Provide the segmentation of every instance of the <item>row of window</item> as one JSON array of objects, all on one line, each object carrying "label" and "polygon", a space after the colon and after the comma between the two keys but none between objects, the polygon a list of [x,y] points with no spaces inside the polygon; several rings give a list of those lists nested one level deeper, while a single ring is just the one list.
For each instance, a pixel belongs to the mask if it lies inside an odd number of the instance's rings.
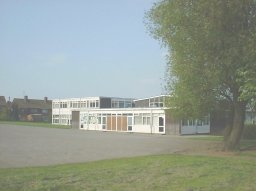
[{"label": "row of window", "polygon": [[106,124],[106,118],[109,117],[116,117],[127,116],[131,116],[134,114],[116,114],[118,115],[114,114],[92,114],[86,115],[88,114],[84,114],[82,115],[81,116],[81,123],[92,124],[104,124],[102,125]]},{"label": "row of window", "polygon": [[41,114],[48,114],[49,112],[49,110],[48,109],[44,109],[32,108],[23,108],[19,110],[21,111],[19,112],[23,113],[36,114],[40,113]]},{"label": "row of window", "polygon": [[[82,123],[91,124],[106,124],[106,118],[107,116],[111,117],[126,116],[132,116],[132,114],[114,115],[116,114],[94,114],[90,115],[90,114],[88,115],[82,115],[81,117],[81,121]],[[141,125],[149,125],[153,123],[153,118],[151,118],[150,114],[140,114],[135,116],[134,115],[134,119],[132,122],[132,118],[128,118],[128,124]],[[160,117],[159,120],[159,126],[164,126],[164,122],[163,117]]]},{"label": "row of window", "polygon": [[124,101],[116,100],[112,100],[111,105],[112,108],[131,108],[132,106],[132,102],[130,101]]},{"label": "row of window", "polygon": [[53,107],[54,109],[65,108],[99,108],[99,100],[89,100],[85,101],[75,101],[59,102],[53,102],[52,108]]},{"label": "row of window", "polygon": [[[153,124],[153,120],[154,120],[158,119],[158,116],[157,118],[149,116],[151,115],[149,114],[137,114],[132,117],[133,115],[132,113],[128,113],[126,114],[83,114],[80,116],[82,125],[83,124],[101,124],[104,126],[106,126],[108,116],[109,117],[127,117],[127,120],[128,126],[137,125],[149,125]],[[61,114],[63,115],[53,115],[52,118],[53,123],[58,124],[71,124],[71,115],[65,114]],[[159,122],[159,126],[164,126],[164,119],[163,117],[159,117]]]},{"label": "row of window", "polygon": [[149,106],[152,107],[164,107],[164,101],[165,103],[164,97],[156,97],[154,98],[150,98],[149,101]]},{"label": "row of window", "polygon": [[200,126],[209,125],[210,123],[210,121],[209,117],[205,117],[201,119],[191,120],[182,120],[182,126]]},{"label": "row of window", "polygon": [[70,125],[71,123],[71,115],[63,114],[61,115],[53,115],[52,118],[52,123],[55,124],[61,124]]}]

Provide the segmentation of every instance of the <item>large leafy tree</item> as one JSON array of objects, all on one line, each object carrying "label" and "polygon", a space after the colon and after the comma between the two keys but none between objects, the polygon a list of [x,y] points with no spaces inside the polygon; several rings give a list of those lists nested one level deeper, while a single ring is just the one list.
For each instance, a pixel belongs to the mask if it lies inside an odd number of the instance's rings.
[{"label": "large leafy tree", "polygon": [[163,43],[169,49],[168,70],[168,76],[170,77],[167,84],[170,92],[173,96],[171,105],[177,107],[180,114],[187,117],[197,117],[212,111],[217,103],[223,103],[229,112],[229,123],[225,135],[225,149],[230,150],[234,149],[239,143],[244,125],[246,107],[248,103],[252,103],[256,96],[256,0],[162,0],[154,5],[147,14],[147,25],[152,35]]}]

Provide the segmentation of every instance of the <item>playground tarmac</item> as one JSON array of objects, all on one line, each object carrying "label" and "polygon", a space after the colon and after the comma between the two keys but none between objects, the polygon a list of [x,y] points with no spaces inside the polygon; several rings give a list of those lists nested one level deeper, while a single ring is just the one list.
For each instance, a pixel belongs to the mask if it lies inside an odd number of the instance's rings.
[{"label": "playground tarmac", "polygon": [[205,142],[192,140],[181,136],[158,135],[131,133],[103,132],[97,131],[91,131],[68,129],[47,128],[39,127],[16,126],[14,125],[0,124],[0,168],[9,168],[35,166],[45,166],[58,164],[77,163],[101,160],[108,159],[128,157],[163,154],[180,153],[193,149],[200,150],[209,146]]}]

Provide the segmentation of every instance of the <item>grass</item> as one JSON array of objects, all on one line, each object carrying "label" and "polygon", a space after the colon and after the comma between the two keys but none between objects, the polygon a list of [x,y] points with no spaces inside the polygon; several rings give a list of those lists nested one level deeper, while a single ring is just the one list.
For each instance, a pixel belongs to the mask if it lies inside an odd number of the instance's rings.
[{"label": "grass", "polygon": [[54,125],[50,123],[42,122],[31,122],[15,121],[0,121],[0,124],[8,124],[12,125],[25,126],[42,127],[53,128],[60,128],[67,129],[72,127],[65,125]]},{"label": "grass", "polygon": [[116,191],[123,190],[128,191],[145,190],[149,191],[168,190],[183,191],[194,190],[223,190],[227,191],[250,190],[256,190],[256,175],[255,177],[256,168],[255,161],[256,155],[248,156],[241,155],[237,156],[214,157],[204,156],[170,155],[162,155],[158,156],[152,156],[109,160],[79,164],[73,164],[44,167],[9,169],[0,169],[0,190],[60,190],[86,190],[90,191],[111,190]]},{"label": "grass", "polygon": [[[224,138],[223,136],[217,136],[208,135],[204,136],[196,136],[190,137],[188,138],[194,140],[211,141],[222,142]],[[240,144],[239,149],[242,150],[250,149],[252,147],[256,147],[256,140],[250,139],[242,139],[240,142]]]},{"label": "grass", "polygon": [[190,136],[187,138],[194,140],[210,141],[223,141],[223,136],[217,136],[213,135],[215,136],[211,135],[197,135],[199,136],[192,135],[194,136]]}]

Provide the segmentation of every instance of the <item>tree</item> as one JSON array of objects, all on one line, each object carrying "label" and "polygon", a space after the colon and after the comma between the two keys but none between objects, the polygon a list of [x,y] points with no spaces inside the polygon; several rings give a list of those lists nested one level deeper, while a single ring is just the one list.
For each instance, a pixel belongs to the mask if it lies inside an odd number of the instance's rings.
[{"label": "tree", "polygon": [[213,0],[209,1],[201,0],[162,0],[154,5],[147,14],[148,28],[153,37],[161,41],[169,50],[168,67],[168,89],[173,98],[170,104],[178,110],[180,115],[188,117],[197,117],[212,111],[217,104],[225,102],[226,108],[229,112],[230,123],[226,129],[225,138],[225,150],[234,150],[238,145],[240,140],[244,125],[246,105],[254,100],[256,96],[256,25],[256,0]]},{"label": "tree", "polygon": [[7,107],[5,106],[1,108],[0,115],[0,120],[9,120],[9,112]]}]

